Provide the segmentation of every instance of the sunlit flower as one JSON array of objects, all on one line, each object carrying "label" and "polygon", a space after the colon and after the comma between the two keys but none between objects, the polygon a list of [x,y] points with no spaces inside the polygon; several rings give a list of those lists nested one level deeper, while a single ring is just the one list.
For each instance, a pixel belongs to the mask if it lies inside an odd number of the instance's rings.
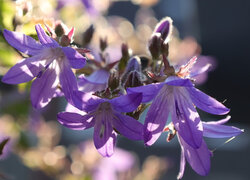
[{"label": "sunlit flower", "polygon": [[189,70],[196,61],[196,56],[190,60],[189,63],[181,67],[177,72],[170,66],[165,69],[167,72],[167,77],[164,82],[156,83],[138,87],[132,88],[128,88],[128,93],[136,93],[140,92],[143,93],[143,97],[142,102],[146,102],[153,101],[146,116],[144,127],[144,141],[146,145],[152,145],[158,138],[161,134],[169,116],[171,117],[173,123],[175,128],[182,139],[190,146],[195,149],[200,148],[202,144],[202,140],[203,128],[199,115],[194,107],[196,106],[200,109],[212,114],[225,114],[229,112],[229,109],[215,99],[196,89],[190,79]]},{"label": "sunlit flower", "polygon": [[[193,148],[184,141],[182,137],[178,135],[178,139],[180,143],[181,147],[181,158],[180,171],[178,176],[178,180],[182,178],[184,174],[186,159],[194,171],[198,173],[200,175],[204,176],[208,174],[210,170],[210,157],[212,156],[212,152],[208,149],[206,144],[204,140],[202,140],[202,142],[201,146],[197,149]],[[244,131],[235,127],[223,125],[223,124],[227,122],[230,118],[227,118],[216,122],[215,121],[209,122],[202,122],[203,128],[203,135],[204,137],[215,138],[230,138],[238,135],[242,133]]]},{"label": "sunlit flower", "polygon": [[101,155],[105,157],[109,157],[113,155],[115,142],[116,142],[117,132],[126,137],[133,140],[143,140],[143,125],[139,122],[131,117],[123,115],[122,112],[129,112],[133,111],[138,107],[141,102],[142,97],[141,93],[137,93],[128,95],[123,95],[113,99],[102,99],[92,95],[80,92],[78,92],[79,101],[82,101],[82,109],[88,113],[84,115],[80,114],[71,112],[62,112],[58,114],[58,121],[63,125],[71,129],[78,130],[84,130],[89,128],[94,127],[94,143],[96,148]]},{"label": "sunlit flower", "polygon": [[36,41],[29,36],[16,32],[12,32],[5,29],[3,33],[6,40],[9,44],[18,50],[26,54],[31,56],[20,61],[8,71],[2,80],[4,83],[13,84],[17,84],[26,82],[30,81],[35,78],[32,84],[31,89],[31,99],[32,105],[36,108],[41,108],[47,105],[50,101],[56,94],[59,84],[67,100],[72,103],[72,96],[73,90],[77,90],[77,82],[74,74],[71,69],[71,67],[77,69],[82,68],[85,64],[85,58],[75,50],[70,47],[64,47],[60,46],[57,42],[46,34],[40,25],[35,25],[37,33],[40,43]]}]

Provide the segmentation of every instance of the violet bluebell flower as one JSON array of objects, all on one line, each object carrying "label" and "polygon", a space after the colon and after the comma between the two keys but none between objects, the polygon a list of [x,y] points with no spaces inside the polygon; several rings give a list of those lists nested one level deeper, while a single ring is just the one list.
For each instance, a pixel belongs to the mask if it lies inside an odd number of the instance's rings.
[{"label": "violet bluebell flower", "polygon": [[86,59],[79,53],[74,49],[70,47],[63,47],[58,44],[55,40],[48,36],[39,24],[35,26],[40,43],[29,36],[18,32],[12,32],[5,29],[3,33],[6,40],[9,44],[21,52],[31,56],[20,61],[8,71],[2,80],[4,83],[11,84],[17,84],[26,82],[30,81],[35,78],[32,84],[31,89],[31,100],[33,107],[37,108],[41,108],[47,105],[55,95],[59,85],[60,84],[62,92],[63,92],[67,100],[71,103],[73,103],[72,97],[73,90],[77,90],[77,82],[74,74],[71,69],[71,67],[77,69],[82,68],[85,64]]},{"label": "violet bluebell flower", "polygon": [[78,91],[75,93],[80,97],[78,101],[82,101],[82,110],[88,113],[84,115],[80,114],[71,112],[62,112],[58,114],[58,121],[63,125],[68,128],[76,130],[82,130],[94,127],[94,143],[96,148],[101,155],[105,157],[110,157],[113,153],[117,135],[117,131],[122,135],[130,139],[135,140],[143,140],[143,125],[139,122],[131,117],[123,115],[122,112],[131,112],[135,110],[140,104],[142,99],[142,94],[140,93],[131,94],[127,95],[123,95],[113,99],[103,99],[93,96],[89,93],[85,93]]},{"label": "violet bluebell flower", "polygon": [[[109,78],[111,69],[118,63],[117,58],[111,58],[109,59],[103,58],[98,55],[93,55],[95,56],[95,60],[94,58],[93,61],[95,65],[95,69],[93,73],[88,76],[83,75],[83,74],[78,77],[78,84],[79,90],[80,90],[84,92],[92,92],[101,91],[107,88]],[[111,53],[107,53],[110,55],[111,55]],[[116,56],[118,55],[114,55],[112,56]]]},{"label": "violet bluebell flower", "polygon": [[[202,142],[201,146],[197,149],[193,148],[184,141],[182,137],[178,135],[178,139],[180,143],[181,147],[181,153],[180,170],[177,178],[180,179],[182,178],[184,173],[186,161],[186,159],[194,171],[200,175],[204,176],[208,174],[210,170],[210,157],[212,156],[212,152],[208,149],[206,144],[204,140],[202,140]],[[203,128],[203,135],[204,137],[215,138],[230,138],[238,135],[242,133],[244,131],[235,127],[223,125],[225,123],[231,118],[229,117],[220,121],[202,122]]]},{"label": "violet bluebell flower", "polygon": [[202,110],[212,114],[218,114],[220,115],[228,113],[229,109],[227,108],[221,103],[197,89],[194,86],[190,79],[189,71],[192,66],[196,60],[196,56],[189,61],[189,63],[183,66],[176,72],[175,71],[172,66],[166,67],[169,69],[165,69],[168,73],[164,82],[150,84],[148,85],[132,88],[127,89],[128,93],[136,93],[140,92],[143,93],[142,103],[153,101],[146,116],[144,127],[144,139],[145,145],[151,146],[158,138],[161,134],[169,116],[170,115],[175,128],[182,139],[190,146],[195,149],[202,147],[202,141],[203,127],[199,115],[196,110],[195,106]]}]

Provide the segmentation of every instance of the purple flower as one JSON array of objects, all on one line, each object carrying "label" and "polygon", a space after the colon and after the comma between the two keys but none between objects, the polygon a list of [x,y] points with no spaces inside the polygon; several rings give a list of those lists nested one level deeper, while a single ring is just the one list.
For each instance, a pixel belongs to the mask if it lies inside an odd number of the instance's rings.
[{"label": "purple flower", "polygon": [[40,25],[35,26],[40,43],[36,41],[29,36],[16,32],[12,32],[5,29],[3,33],[5,38],[9,44],[18,50],[26,54],[31,56],[20,61],[8,71],[2,80],[4,83],[13,84],[17,84],[26,82],[30,81],[35,78],[32,84],[31,89],[31,99],[32,105],[36,108],[41,108],[47,105],[54,96],[56,96],[56,91],[60,83],[60,85],[63,93],[68,101],[72,103],[73,90],[77,90],[77,82],[74,74],[71,69],[71,67],[77,69],[82,68],[85,64],[85,58],[75,50],[70,47],[62,47],[53,39],[46,34]]},{"label": "purple flower", "polygon": [[169,116],[171,117],[173,123],[176,130],[182,139],[190,146],[195,149],[199,149],[202,145],[202,141],[203,127],[199,115],[196,110],[195,106],[202,110],[212,114],[225,114],[229,112],[229,109],[224,106],[224,105],[213,98],[209,96],[195,88],[193,84],[189,78],[189,70],[192,66],[196,60],[196,58],[192,58],[189,63],[179,69],[177,73],[168,75],[164,82],[156,83],[138,87],[132,88],[128,88],[128,93],[136,93],[140,92],[143,93],[142,103],[153,101],[146,116],[144,127],[144,139],[145,145],[152,145],[158,138],[161,134],[167,121]]},{"label": "purple flower", "polygon": [[[181,147],[181,153],[180,170],[179,174],[177,178],[180,179],[182,178],[184,174],[186,159],[194,171],[198,173],[200,175],[204,176],[208,174],[210,170],[210,157],[212,156],[212,152],[208,149],[206,144],[204,140],[202,140],[202,143],[200,147],[196,149],[192,147],[185,142],[182,137],[178,135],[178,137]],[[203,135],[204,137],[215,138],[230,138],[238,135],[240,134],[244,131],[235,127],[223,125],[225,123],[230,119],[230,117],[216,122],[202,122],[203,128]]]},{"label": "purple flower", "polygon": [[[92,74],[88,76],[82,75],[81,74],[78,78],[78,84],[79,90],[83,91],[84,92],[92,92],[101,91],[107,88],[109,78],[110,74],[110,70],[119,62],[116,60],[116,57],[115,58],[111,57],[110,59],[102,57],[99,55],[94,54],[95,58],[93,61],[95,65],[95,69],[96,68]],[[111,53],[108,52],[109,55],[116,56],[112,51]]]},{"label": "purple flower", "polygon": [[122,135],[130,139],[135,140],[143,140],[143,125],[136,120],[129,116],[122,115],[122,112],[129,112],[133,111],[138,107],[141,102],[142,98],[142,94],[138,93],[127,95],[123,95],[113,99],[101,99],[95,96],[88,94],[79,91],[75,93],[79,96],[79,101],[82,101],[82,110],[88,113],[85,115],[69,112],[62,112],[58,114],[58,121],[63,125],[71,129],[78,130],[82,130],[94,127],[94,143],[96,148],[101,155],[105,157],[110,157],[113,153],[117,135],[117,131]]}]

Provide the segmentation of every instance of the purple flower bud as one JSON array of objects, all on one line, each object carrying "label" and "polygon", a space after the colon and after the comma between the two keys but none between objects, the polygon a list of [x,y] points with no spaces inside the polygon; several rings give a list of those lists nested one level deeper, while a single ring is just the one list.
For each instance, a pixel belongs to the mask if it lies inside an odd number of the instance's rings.
[{"label": "purple flower bud", "polygon": [[139,57],[138,56],[134,56],[129,60],[125,71],[122,77],[121,81],[121,85],[125,87],[123,88],[131,87],[135,87],[143,85],[142,80],[143,73],[142,75],[141,70],[141,62]]},{"label": "purple flower bud", "polygon": [[161,47],[162,43],[161,34],[159,33],[154,33],[151,38],[149,42],[149,50],[153,58],[154,59],[158,59],[161,54]]},{"label": "purple flower bud", "polygon": [[154,31],[153,35],[157,33],[160,33],[161,35],[161,37],[164,42],[164,44],[167,44],[170,38],[170,36],[172,32],[172,19],[170,17],[166,17],[162,19],[157,25]]}]

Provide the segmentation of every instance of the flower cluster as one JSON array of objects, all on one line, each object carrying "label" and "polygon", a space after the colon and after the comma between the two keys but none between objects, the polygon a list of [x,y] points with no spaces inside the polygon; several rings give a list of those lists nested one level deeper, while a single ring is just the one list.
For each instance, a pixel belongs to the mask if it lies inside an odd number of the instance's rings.
[{"label": "flower cluster", "polygon": [[[192,58],[185,64],[177,64],[173,65],[169,59],[169,45],[173,27],[171,18],[167,17],[158,23],[148,43],[148,49],[152,58],[139,57],[131,53],[129,48],[125,43],[121,47],[122,56],[118,59],[111,59],[107,49],[108,45],[107,39],[100,39],[100,52],[96,51],[97,48],[92,48],[87,45],[83,47],[76,46],[73,40],[74,28],[70,30],[64,29],[60,35],[46,24],[47,32],[39,24],[35,26],[39,43],[31,37],[21,33],[4,30],[3,34],[7,42],[23,55],[24,59],[19,62],[8,71],[2,79],[5,84],[17,84],[32,81],[30,96],[31,102],[34,108],[39,109],[45,107],[54,97],[64,96],[68,103],[77,109],[73,112],[60,112],[57,117],[59,122],[65,127],[76,130],[83,130],[94,127],[93,139],[95,147],[102,156],[109,157],[113,155],[117,136],[121,135],[133,140],[143,140],[146,146],[152,146],[163,132],[168,132],[167,142],[177,135],[181,148],[181,164],[178,179],[183,177],[186,159],[194,171],[201,175],[208,175],[210,168],[210,160],[212,153],[208,148],[203,137],[218,138],[228,138],[239,135],[243,131],[235,127],[223,125],[229,118],[215,122],[202,122],[196,108],[217,115],[226,115],[230,110],[220,102],[197,89],[194,84],[195,78],[209,71],[210,65],[202,63],[203,67],[197,67],[195,63],[200,60],[196,56]],[[148,110],[144,124],[137,120],[144,110]],[[94,30],[90,29],[87,33],[90,40]],[[74,71],[70,68],[79,69]]]}]

